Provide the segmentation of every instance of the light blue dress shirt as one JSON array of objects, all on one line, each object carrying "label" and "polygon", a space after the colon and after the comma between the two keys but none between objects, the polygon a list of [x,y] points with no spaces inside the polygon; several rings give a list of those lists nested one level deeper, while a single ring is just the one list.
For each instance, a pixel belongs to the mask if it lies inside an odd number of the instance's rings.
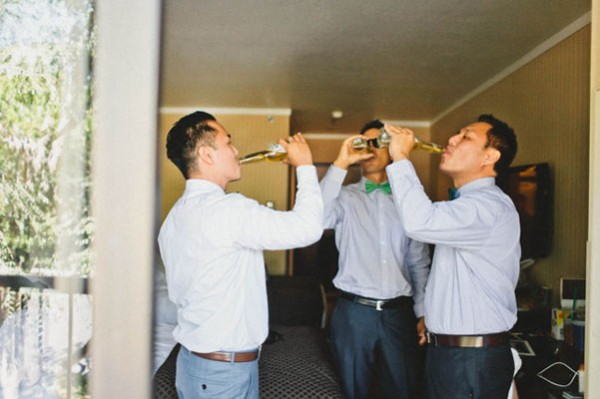
[{"label": "light blue dress shirt", "polygon": [[162,259],[165,266],[169,297],[177,308],[177,325],[173,333],[175,340],[190,350],[200,352],[255,350],[266,339],[268,332],[268,315],[263,250],[279,250],[306,246],[318,240],[322,233],[323,206],[315,166],[308,165],[296,168],[298,187],[294,208],[287,212],[273,210],[239,194],[226,194],[221,187],[207,180],[199,179],[187,179],[184,193],[170,211],[161,228],[158,240]]},{"label": "light blue dress shirt", "polygon": [[334,228],[336,243],[339,253],[339,270],[333,282],[338,289],[368,298],[381,299],[389,299],[401,296],[412,296],[415,304],[414,310],[417,317],[423,316],[424,291],[429,271],[430,258],[428,246],[407,237],[402,226],[391,195],[386,194],[379,189],[367,194],[365,188],[365,177],[358,183],[342,187],[347,171],[332,165],[320,183],[325,211],[325,228]]},{"label": "light blue dress shirt", "polygon": [[415,239],[435,244],[431,273],[426,287],[425,304],[425,322],[429,331],[440,334],[473,335],[503,332],[511,329],[517,318],[515,290],[519,272],[520,248],[519,240],[520,232],[519,218],[512,200],[496,186],[494,178],[483,178],[472,181],[458,189],[458,199],[432,203],[425,193],[410,161],[404,160],[389,165],[386,170],[390,179],[396,206],[408,235]]}]

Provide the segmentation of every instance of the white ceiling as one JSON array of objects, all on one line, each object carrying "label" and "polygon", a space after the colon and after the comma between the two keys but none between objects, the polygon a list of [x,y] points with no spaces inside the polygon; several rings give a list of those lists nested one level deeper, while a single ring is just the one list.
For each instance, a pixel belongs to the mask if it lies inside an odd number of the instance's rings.
[{"label": "white ceiling", "polygon": [[[292,109],[292,130],[307,132],[354,132],[374,117],[388,120],[431,121],[462,98],[511,65],[590,10],[590,0],[243,0],[164,0],[161,107],[232,108],[277,108]],[[336,109],[343,110],[343,118],[333,122],[331,112]]]}]

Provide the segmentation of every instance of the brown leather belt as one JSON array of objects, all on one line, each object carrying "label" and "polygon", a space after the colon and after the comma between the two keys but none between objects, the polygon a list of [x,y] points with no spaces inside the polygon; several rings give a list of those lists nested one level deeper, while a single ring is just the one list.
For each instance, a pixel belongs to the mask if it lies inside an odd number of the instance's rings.
[{"label": "brown leather belt", "polygon": [[427,333],[427,342],[437,347],[441,346],[454,347],[471,348],[494,347],[509,344],[509,334],[505,332],[502,333],[479,335],[446,335],[430,333]]},{"label": "brown leather belt", "polygon": [[364,305],[373,307],[380,311],[384,309],[387,309],[402,305],[412,305],[412,298],[407,296],[402,296],[387,300],[380,300],[369,298],[364,297],[352,294],[344,291],[340,291],[340,298]]},{"label": "brown leather belt", "polygon": [[247,352],[214,352],[208,353],[190,352],[199,357],[211,360],[225,362],[246,362],[255,361],[259,355],[259,350]]}]

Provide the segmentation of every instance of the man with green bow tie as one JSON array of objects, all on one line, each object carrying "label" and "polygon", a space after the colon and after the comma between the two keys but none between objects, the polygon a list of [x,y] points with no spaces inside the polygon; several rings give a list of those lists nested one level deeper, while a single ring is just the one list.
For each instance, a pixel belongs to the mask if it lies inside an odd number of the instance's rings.
[{"label": "man with green bow tie", "polygon": [[380,184],[375,183],[370,180],[366,180],[365,187],[367,193],[371,193],[373,191],[377,189],[381,189],[383,192],[387,194],[391,194],[391,189],[390,182],[386,181]]},{"label": "man with green bow tie", "polygon": [[[332,350],[345,395],[348,399],[377,397],[394,398],[420,398],[419,379],[422,374],[422,354],[418,346],[418,332],[424,332],[423,311],[424,289],[428,277],[430,260],[427,246],[406,236],[394,204],[386,169],[391,160],[387,148],[377,148],[375,139],[383,125],[378,119],[363,126],[361,134],[369,144],[369,152],[356,152],[351,143],[358,135],[350,137],[344,141],[336,159],[321,182],[325,211],[325,228],[335,228],[336,242],[339,253],[339,270],[332,283],[341,291],[330,324]],[[342,186],[349,165],[360,163],[362,178],[358,183]]]}]

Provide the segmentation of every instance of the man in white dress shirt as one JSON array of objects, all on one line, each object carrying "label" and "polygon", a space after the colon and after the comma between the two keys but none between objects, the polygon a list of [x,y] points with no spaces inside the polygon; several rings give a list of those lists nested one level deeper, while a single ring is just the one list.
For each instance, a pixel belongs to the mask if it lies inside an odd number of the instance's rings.
[{"label": "man in white dress shirt", "polygon": [[181,347],[177,361],[176,387],[180,398],[259,398],[258,365],[259,350],[268,333],[268,315],[263,250],[280,250],[309,245],[319,239],[322,233],[323,206],[311,152],[302,135],[298,134],[280,143],[287,152],[287,162],[296,168],[298,187],[294,209],[287,212],[276,211],[238,194],[227,194],[225,190],[229,182],[241,179],[241,169],[238,154],[227,131],[211,114],[196,112],[178,120],[167,136],[167,155],[186,177],[186,190],[170,211],[161,228],[158,241],[166,272],[169,296],[177,307],[177,326],[172,334]]},{"label": "man in white dress shirt", "polygon": [[414,135],[410,129],[385,125],[392,138],[389,151],[394,163],[387,167],[396,206],[407,234],[412,238],[436,245],[425,297],[425,322],[430,334],[426,365],[426,376],[429,399],[481,398],[492,399],[506,399],[511,384],[514,366],[509,343],[508,332],[515,323],[517,314],[515,290],[519,272],[520,248],[519,240],[520,234],[519,218],[513,202],[494,184],[497,174],[505,172],[516,154],[517,144],[513,130],[505,123],[489,115],[481,115],[477,121],[463,128],[449,140],[441,159],[440,170],[451,178],[457,191],[457,199],[432,203],[425,193],[408,157],[414,145]]},{"label": "man in white dress shirt", "polygon": [[[419,378],[422,374],[422,356],[418,347],[418,330],[425,330],[423,319],[423,302],[430,261],[428,247],[423,243],[410,239],[405,233],[394,205],[385,168],[391,162],[387,148],[379,148],[376,139],[383,124],[377,119],[366,124],[359,133],[368,140],[371,150],[367,153],[356,152],[352,148],[353,135],[344,141],[336,159],[320,183],[325,207],[325,228],[335,228],[336,245],[339,251],[339,271],[332,282],[341,292],[331,319],[331,346],[345,395],[349,399],[368,399],[377,394],[385,398],[403,399],[420,398],[418,391]],[[362,177],[358,183],[342,186],[349,166],[360,161]]]}]

